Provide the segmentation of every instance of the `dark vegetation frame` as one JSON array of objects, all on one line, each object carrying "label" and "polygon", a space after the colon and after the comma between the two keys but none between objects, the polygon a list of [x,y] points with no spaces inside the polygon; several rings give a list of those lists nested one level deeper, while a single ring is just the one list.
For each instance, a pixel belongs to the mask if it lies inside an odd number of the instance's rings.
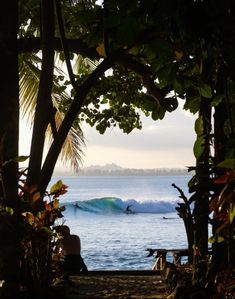
[{"label": "dark vegetation frame", "polygon": [[[56,162],[71,128],[79,129],[80,122],[85,121],[102,133],[109,127],[118,125],[124,132],[129,133],[135,128],[141,128],[139,110],[156,120],[161,120],[165,115],[177,109],[179,97],[185,101],[184,109],[198,115],[195,125],[196,138],[194,149],[196,165],[188,168],[196,172],[189,184],[189,190],[192,195],[188,203],[194,205],[191,222],[193,233],[188,234],[194,267],[194,282],[201,282],[208,270],[208,224],[212,225],[213,233],[213,275],[226,268],[234,268],[234,230],[235,206],[233,189],[235,161],[234,148],[235,58],[234,54],[235,40],[234,5],[229,1],[170,1],[104,0],[101,7],[91,0],[71,1],[48,0],[34,1],[5,1],[0,10],[0,65],[4,73],[0,81],[1,99],[0,120],[0,195],[1,213],[0,218],[1,254],[0,267],[1,279],[5,280],[3,297],[10,298],[16,297],[22,288],[31,290],[36,295],[38,290],[48,289],[50,282],[50,269],[45,271],[43,276],[37,275],[42,281],[30,281],[28,275],[21,279],[24,234],[22,228],[25,224],[25,217],[29,211],[34,218],[46,209],[44,196],[55,166]],[[39,74],[39,83],[34,112],[33,131],[27,176],[24,183],[27,188],[23,196],[19,196],[19,175],[18,164],[21,159],[18,152],[19,130],[19,120],[20,70],[23,65],[28,65],[30,72]],[[55,75],[55,53],[60,53],[59,58],[66,63],[69,79]],[[51,128],[52,142],[44,160],[43,155],[47,127]],[[52,95],[56,93],[62,95],[68,85],[73,87],[68,98],[60,96],[57,107],[52,100]],[[77,73],[73,72],[70,61],[74,54],[80,54],[80,67]],[[62,112],[64,117],[58,128],[55,119],[56,111]],[[49,248],[50,242],[38,239],[42,252]],[[104,75],[108,69],[113,69],[109,76]],[[52,222],[44,224],[50,231]],[[91,68],[84,61],[90,61]],[[36,196],[32,196],[31,189]],[[223,255],[224,259],[218,259]]]}]

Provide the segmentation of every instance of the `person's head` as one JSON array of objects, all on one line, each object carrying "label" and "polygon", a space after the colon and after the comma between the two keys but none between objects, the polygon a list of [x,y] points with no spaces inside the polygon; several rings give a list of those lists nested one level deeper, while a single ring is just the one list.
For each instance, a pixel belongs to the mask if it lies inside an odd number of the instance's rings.
[{"label": "person's head", "polygon": [[59,225],[61,226],[58,226],[55,228],[56,232],[62,235],[63,236],[69,235],[70,234],[70,230],[68,226],[64,225]]}]

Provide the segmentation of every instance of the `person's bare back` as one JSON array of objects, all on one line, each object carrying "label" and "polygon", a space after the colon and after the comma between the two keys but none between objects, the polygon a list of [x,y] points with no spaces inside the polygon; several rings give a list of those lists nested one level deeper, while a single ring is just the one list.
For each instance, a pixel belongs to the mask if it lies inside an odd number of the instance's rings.
[{"label": "person's bare back", "polygon": [[64,261],[61,266],[61,269],[68,272],[72,272],[74,273],[82,271],[87,271],[87,268],[81,256],[81,242],[79,236],[72,234],[71,236],[69,227],[64,225],[65,226],[58,226],[56,229],[57,233],[59,233],[59,238],[56,243],[56,251],[61,253],[64,257]]},{"label": "person's bare back", "polygon": [[80,255],[81,251],[81,245],[80,238],[76,235],[65,235],[60,241],[59,243],[62,250],[65,256],[66,255]]}]

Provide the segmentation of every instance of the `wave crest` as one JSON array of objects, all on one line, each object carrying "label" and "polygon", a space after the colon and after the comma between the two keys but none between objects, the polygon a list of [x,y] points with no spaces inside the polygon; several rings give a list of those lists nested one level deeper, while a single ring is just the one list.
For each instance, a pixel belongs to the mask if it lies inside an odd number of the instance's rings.
[{"label": "wave crest", "polygon": [[[107,214],[116,214],[125,212],[129,213],[166,213],[175,212],[176,202],[168,201],[149,201],[141,202],[134,199],[124,200],[119,198],[111,197],[105,197],[103,198],[95,198],[90,200],[70,202],[65,204],[66,209],[69,213],[70,210],[75,211],[88,212],[92,213]],[[130,207],[130,212],[126,210],[129,205]]]}]

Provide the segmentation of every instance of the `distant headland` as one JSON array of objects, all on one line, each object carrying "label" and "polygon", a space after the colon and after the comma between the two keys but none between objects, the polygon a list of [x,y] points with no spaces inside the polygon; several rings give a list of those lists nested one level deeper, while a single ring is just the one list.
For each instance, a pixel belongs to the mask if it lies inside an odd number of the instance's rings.
[{"label": "distant headland", "polygon": [[113,163],[109,164],[107,164],[102,166],[100,165],[94,165],[80,169],[78,173],[79,175],[92,176],[127,176],[134,175],[139,176],[137,175],[144,176],[142,175],[151,176],[159,175],[157,176],[166,175],[187,175],[189,174],[187,168],[159,168],[147,169],[129,168],[125,168],[120,166]]}]

